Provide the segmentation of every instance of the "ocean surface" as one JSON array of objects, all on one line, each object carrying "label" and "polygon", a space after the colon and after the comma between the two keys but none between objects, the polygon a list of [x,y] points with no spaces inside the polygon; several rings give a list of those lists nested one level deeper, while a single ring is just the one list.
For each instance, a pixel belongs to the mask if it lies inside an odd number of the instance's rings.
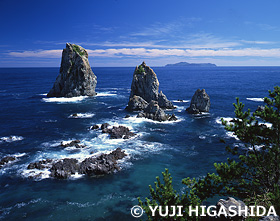
[{"label": "ocean surface", "polygon": [[[184,177],[202,177],[208,172],[214,172],[213,162],[222,162],[229,156],[219,139],[225,139],[228,144],[239,145],[239,141],[231,134],[225,131],[220,120],[221,116],[227,119],[234,117],[233,103],[238,96],[248,109],[254,110],[263,103],[262,97],[268,96],[268,90],[273,90],[273,86],[280,85],[280,67],[220,67],[212,68],[154,67],[160,83],[160,90],[178,107],[168,113],[174,113],[179,119],[175,122],[161,123],[136,117],[137,113],[133,113],[130,118],[124,118],[128,113],[125,109],[129,97],[134,68],[92,68],[98,80],[96,90],[98,95],[94,97],[62,98],[47,98],[46,94],[51,88],[59,72],[59,68],[0,68],[0,158],[7,156],[16,156],[17,160],[0,169],[0,219],[5,220],[25,219],[30,220],[137,220],[130,215],[130,208],[138,204],[137,197],[145,198],[150,195],[148,185],[153,184],[156,176],[161,176],[161,172],[168,168],[173,178],[174,187],[180,193],[185,192],[185,186],[180,183]],[[122,170],[114,174],[96,178],[84,176],[75,176],[67,180],[60,180],[49,178],[49,174],[46,170],[39,179],[29,178],[31,172],[27,168],[29,163],[48,158],[59,159],[67,157],[81,160],[92,155],[113,150],[120,146],[129,155],[120,162]],[[103,123],[128,126],[138,136],[128,140],[110,140],[106,134],[90,130],[90,126]],[[210,114],[193,116],[186,113],[185,109],[189,106],[191,98],[198,88],[204,88],[211,98]],[[81,150],[64,149],[59,145],[63,141],[68,141],[78,139],[89,147]],[[70,116],[74,113],[78,113],[77,119]]]}]

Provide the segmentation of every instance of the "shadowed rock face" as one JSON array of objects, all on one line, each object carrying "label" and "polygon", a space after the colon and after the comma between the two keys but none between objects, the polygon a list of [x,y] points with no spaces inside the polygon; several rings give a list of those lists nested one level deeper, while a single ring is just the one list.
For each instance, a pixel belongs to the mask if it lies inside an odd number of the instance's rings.
[{"label": "shadowed rock face", "polygon": [[191,102],[190,107],[186,109],[190,114],[197,114],[203,112],[209,112],[210,106],[210,99],[209,95],[205,92],[205,89],[199,90],[201,89],[197,89],[197,90],[193,96],[191,100]]},{"label": "shadowed rock face", "polygon": [[96,95],[95,89],[97,82],[97,78],[92,71],[88,59],[88,54],[86,50],[80,46],[73,44],[67,43],[65,49],[63,49],[60,72],[52,88],[47,95],[49,97],[64,97],[87,96],[92,96]]},{"label": "shadowed rock face", "polygon": [[141,65],[137,66],[134,72],[131,86],[130,101],[129,101],[127,109],[130,110],[142,110],[146,108],[148,103],[149,103],[153,100],[158,102],[160,107],[163,108],[169,109],[173,109],[174,107],[171,101],[168,100],[165,95],[161,92],[159,94],[159,82],[155,73],[152,69],[143,62]]},{"label": "shadowed rock face", "polygon": [[142,97],[134,95],[130,100],[129,99],[128,105],[126,109],[130,111],[137,111],[145,109],[148,105],[148,104]]},{"label": "shadowed rock face", "polygon": [[172,115],[167,114],[161,109],[156,101],[152,100],[149,104],[144,110],[144,111],[139,113],[137,116],[138,117],[143,117],[157,121],[161,122],[164,121],[176,121],[177,119],[175,115],[174,114]]}]

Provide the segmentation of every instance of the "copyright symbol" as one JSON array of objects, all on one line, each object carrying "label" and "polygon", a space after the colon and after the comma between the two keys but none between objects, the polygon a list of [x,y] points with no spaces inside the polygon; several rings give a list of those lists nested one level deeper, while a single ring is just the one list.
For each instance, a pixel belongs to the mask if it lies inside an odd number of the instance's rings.
[{"label": "copyright symbol", "polygon": [[140,206],[136,205],[137,206],[133,206],[131,209],[131,215],[136,218],[138,218],[142,216],[143,214],[143,210]]}]

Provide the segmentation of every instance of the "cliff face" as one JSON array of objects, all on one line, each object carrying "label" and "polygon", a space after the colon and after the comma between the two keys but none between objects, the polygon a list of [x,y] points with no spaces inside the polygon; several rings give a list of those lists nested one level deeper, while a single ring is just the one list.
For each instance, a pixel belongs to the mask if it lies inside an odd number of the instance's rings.
[{"label": "cliff face", "polygon": [[187,108],[187,111],[192,114],[197,114],[203,112],[209,112],[210,106],[210,98],[208,94],[206,93],[205,89],[199,90],[201,89],[197,89],[197,90],[193,96],[191,100],[191,103],[189,108]]},{"label": "cliff face", "polygon": [[134,95],[142,97],[145,101],[149,102],[152,100],[158,100],[158,98],[159,82],[155,73],[152,69],[143,62],[141,65],[137,66],[134,72],[133,79],[131,86],[131,92],[130,97],[131,99]]},{"label": "cliff face", "polygon": [[172,109],[174,108],[172,102],[167,99],[165,95],[161,92],[159,94],[159,82],[157,76],[153,70],[143,62],[141,65],[137,66],[134,72],[131,86],[130,101],[128,105],[127,109],[132,110],[134,110],[134,106],[137,106],[138,108],[142,106],[144,110],[145,105],[131,105],[133,100],[135,104],[135,96],[142,98],[142,99],[148,103],[149,103],[153,100],[154,101],[158,101],[158,103],[161,108]]},{"label": "cliff face", "polygon": [[67,43],[65,49],[63,49],[60,72],[52,88],[49,92],[47,96],[50,97],[64,97],[87,96],[92,96],[96,95],[95,89],[97,82],[97,78],[92,71],[88,59],[88,54],[86,50],[80,46],[73,44]]}]

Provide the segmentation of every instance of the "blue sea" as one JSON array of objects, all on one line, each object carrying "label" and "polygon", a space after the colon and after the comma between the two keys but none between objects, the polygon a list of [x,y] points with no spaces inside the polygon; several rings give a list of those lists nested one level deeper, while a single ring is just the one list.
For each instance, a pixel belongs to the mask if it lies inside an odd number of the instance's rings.
[{"label": "blue sea", "polygon": [[[274,86],[280,85],[280,67],[220,67],[212,68],[152,67],[157,74],[160,84],[160,89],[178,108],[167,112],[178,116],[178,121],[161,123],[136,117],[137,113],[128,113],[125,109],[129,97],[134,68],[121,68],[92,68],[98,80],[96,91],[98,95],[94,97],[60,98],[47,98],[46,94],[51,88],[59,72],[59,68],[0,68],[0,158],[7,156],[16,156],[17,160],[0,169],[0,219],[11,220],[137,220],[130,215],[130,208],[138,204],[137,197],[146,198],[149,194],[149,185],[154,183],[156,175],[161,177],[161,172],[168,168],[172,176],[175,189],[180,193],[185,192],[185,186],[180,183],[184,177],[202,177],[208,172],[214,172],[213,162],[223,162],[229,156],[225,149],[225,144],[220,142],[222,138],[229,144],[238,145],[239,141],[221,125],[221,117],[228,119],[234,117],[234,103],[237,96],[249,108],[253,111],[263,103],[263,99]],[[48,171],[44,171],[37,180],[29,177],[39,172],[26,170],[29,163],[48,158],[59,159],[66,158],[74,158],[81,160],[94,154],[106,153],[118,147],[122,148],[129,155],[120,162],[121,172],[96,178],[85,176],[75,176],[67,180],[50,179]],[[138,135],[128,140],[112,140],[99,131],[89,130],[91,125],[106,123],[113,125],[125,125]],[[194,93],[198,88],[206,90],[212,100],[209,114],[193,116],[185,112]],[[80,150],[64,149],[60,146],[60,142],[78,139],[88,147]],[[78,113],[77,119],[70,116],[74,113]],[[125,118],[126,114],[131,114],[131,118]]]}]

